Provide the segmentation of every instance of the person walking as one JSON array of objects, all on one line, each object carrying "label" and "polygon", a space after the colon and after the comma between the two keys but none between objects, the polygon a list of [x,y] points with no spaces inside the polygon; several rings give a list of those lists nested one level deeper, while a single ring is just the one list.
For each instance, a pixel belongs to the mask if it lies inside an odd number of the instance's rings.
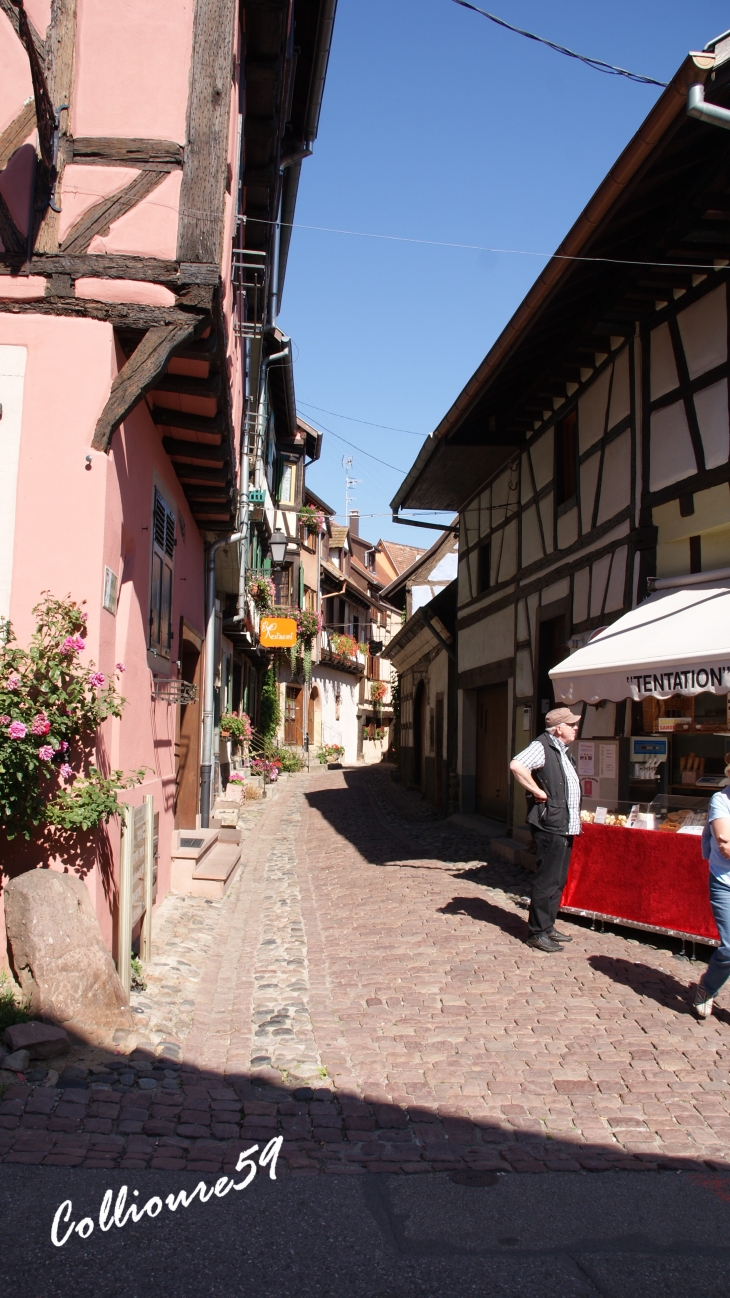
[{"label": "person walking", "polygon": [[[726,789],[714,794],[710,801],[707,821],[702,838],[702,857],[709,862],[709,890],[711,907],[720,938],[720,944],[715,950],[697,987],[694,1002],[695,1015],[702,1021],[711,1017],[715,997],[730,976],[730,798]],[[725,767],[725,774],[730,777],[730,764]]]},{"label": "person walking", "polygon": [[556,929],[555,922],[567,877],[573,838],[580,833],[580,782],[573,758],[567,746],[576,736],[580,718],[564,706],[548,712],[545,719],[546,731],[512,759],[510,769],[516,780],[527,791],[529,808],[527,819],[536,843],[537,868],[533,879],[528,924],[528,944],[546,954],[561,952],[563,943],[573,941],[569,935]]}]

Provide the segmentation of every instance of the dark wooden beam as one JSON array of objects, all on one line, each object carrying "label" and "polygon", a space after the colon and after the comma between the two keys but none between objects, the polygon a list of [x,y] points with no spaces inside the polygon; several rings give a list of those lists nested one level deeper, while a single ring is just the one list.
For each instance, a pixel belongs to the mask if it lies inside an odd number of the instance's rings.
[{"label": "dark wooden beam", "polygon": [[163,407],[156,406],[151,409],[152,420],[159,426],[178,428],[187,431],[214,436],[219,440],[226,430],[225,420],[221,412],[209,418]]},{"label": "dark wooden beam", "polygon": [[64,253],[81,253],[86,251],[93,237],[98,234],[102,236],[107,234],[112,223],[136,206],[166,178],[168,171],[149,171],[142,172],[127,185],[91,207],[73,226],[63,241],[60,251]]},{"label": "dark wooden beam", "polygon": [[219,264],[221,259],[227,174],[227,156],[235,19],[237,12],[236,0],[195,0],[185,155],[180,201],[177,256],[182,261],[199,261]]},{"label": "dark wooden beam", "polygon": [[231,490],[231,481],[228,467],[219,468],[195,466],[182,463],[176,463],[175,469],[180,482],[190,487],[198,485],[204,487],[210,484],[216,484]]},{"label": "dark wooden beam", "polygon": [[151,388],[165,369],[175,346],[195,333],[196,324],[193,320],[186,326],[166,326],[150,329],[113,381],[109,398],[97,423],[92,445],[95,450],[107,451],[114,431]]},{"label": "dark wooden beam", "polygon": [[[60,253],[40,255],[36,253],[30,264],[30,273],[43,275],[66,274],[72,278],[87,277],[159,282],[171,288],[181,288],[188,284],[217,286],[220,280],[220,271],[217,265],[179,263],[175,260],[120,254],[76,254]],[[0,253],[0,276],[14,273],[5,256]]]},{"label": "dark wooden beam", "polygon": [[166,373],[155,385],[154,392],[168,392],[207,399],[217,399],[221,390],[221,379],[219,374],[215,374],[206,379],[201,379],[183,375]]},{"label": "dark wooden beam", "polygon": [[76,137],[67,141],[69,159],[89,165],[121,166],[170,170],[183,167],[184,149],[182,145],[173,141],[127,137]]},{"label": "dark wooden beam", "polygon": [[3,170],[14,153],[23,143],[34,128],[36,122],[35,103],[31,101],[23,107],[21,111],[0,135],[0,171]]},{"label": "dark wooden beam", "polygon": [[180,460],[188,463],[195,464],[225,466],[227,459],[227,452],[226,447],[179,440],[171,437],[163,437],[163,446],[171,460]]},{"label": "dark wooden beam", "polygon": [[3,313],[24,314],[37,314],[96,319],[111,323],[114,327],[122,329],[137,329],[145,332],[156,325],[187,325],[192,320],[203,321],[204,317],[173,307],[156,307],[127,303],[111,303],[75,298],[70,296],[48,297],[36,301],[11,298],[2,300],[2,282],[0,279],[0,299]]},{"label": "dark wooden beam", "polygon": [[[60,142],[70,127],[73,102],[76,32],[76,0],[52,0],[46,60],[48,71],[48,88],[53,108],[65,104],[69,106],[69,111],[60,114]],[[60,214],[48,204],[42,214],[34,247],[40,253],[58,252],[59,244]],[[51,181],[59,193],[65,162],[63,151],[59,149],[56,165],[56,175]]]}]

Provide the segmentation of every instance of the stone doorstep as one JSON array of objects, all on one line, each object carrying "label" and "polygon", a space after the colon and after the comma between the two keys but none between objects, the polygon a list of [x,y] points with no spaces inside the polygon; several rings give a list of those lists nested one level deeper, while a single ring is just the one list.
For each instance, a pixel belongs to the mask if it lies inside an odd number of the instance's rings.
[{"label": "stone doorstep", "polygon": [[526,849],[522,843],[513,838],[507,837],[490,839],[490,847],[497,855],[513,864],[519,865],[523,868],[534,873],[536,869],[536,857]]},{"label": "stone doorstep", "polygon": [[189,895],[209,899],[218,899],[222,898],[241,859],[241,851],[239,843],[222,841],[217,843],[202,859],[192,873],[188,891]]}]

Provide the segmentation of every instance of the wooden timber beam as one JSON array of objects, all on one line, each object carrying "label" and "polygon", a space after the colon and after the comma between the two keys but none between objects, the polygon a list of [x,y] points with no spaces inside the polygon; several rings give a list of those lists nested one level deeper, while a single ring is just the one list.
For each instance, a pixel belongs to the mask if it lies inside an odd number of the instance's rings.
[{"label": "wooden timber beam", "polygon": [[[65,136],[71,121],[75,74],[76,32],[76,0],[52,0],[46,62],[48,69],[48,88],[53,108],[68,105],[68,110],[60,115],[60,141]],[[51,192],[45,191],[41,197],[36,191],[36,201],[39,208],[40,223],[33,247],[40,253],[58,252],[60,214],[50,206]],[[59,148],[54,177],[50,175],[50,183],[59,193],[64,167],[64,154]]]},{"label": "wooden timber beam", "polygon": [[[34,255],[30,263],[29,272],[34,275],[68,274],[73,280],[80,277],[104,278],[158,282],[175,289],[189,284],[217,286],[220,279],[220,271],[217,265],[179,263],[175,260],[170,260],[126,254],[81,254],[75,255],[59,253],[55,254]],[[14,273],[6,260],[0,253],[0,277]]]},{"label": "wooden timber beam", "polygon": [[151,411],[151,417],[158,426],[177,428],[183,430],[216,437],[218,443],[226,430],[226,423],[223,415],[219,413],[212,417],[207,417],[163,407],[154,406]]},{"label": "wooden timber beam", "polygon": [[231,491],[231,481],[229,472],[227,467],[220,468],[195,466],[180,462],[175,465],[177,475],[182,484],[187,484],[185,489],[196,486],[205,487],[212,485],[218,485]]},{"label": "wooden timber beam", "polygon": [[95,450],[108,451],[113,432],[152,387],[165,369],[175,346],[194,334],[197,322],[191,320],[187,326],[163,326],[150,329],[114,379],[109,397],[97,423],[92,445]]},{"label": "wooden timber beam", "polygon": [[60,249],[61,253],[78,253],[85,252],[94,236],[107,234],[112,223],[136,206],[156,188],[168,174],[168,170],[154,171],[149,170],[142,172],[127,185],[91,207],[75,224],[64,239]]},{"label": "wooden timber beam", "polygon": [[172,170],[182,167],[184,159],[184,148],[179,143],[172,141],[131,137],[76,137],[67,139],[66,148],[67,160],[90,165],[120,166]]},{"label": "wooden timber beam", "polygon": [[35,103],[31,100],[25,105],[21,111],[0,135],[0,172],[4,169],[12,156],[28,137],[34,128],[36,123]]},{"label": "wooden timber beam", "polygon": [[191,320],[203,321],[205,317],[174,307],[156,307],[138,304],[94,301],[89,299],[79,299],[69,295],[50,296],[37,300],[27,300],[2,297],[2,283],[0,279],[0,309],[3,313],[66,316],[78,318],[89,318],[111,323],[115,328],[145,331],[159,325],[188,325]]},{"label": "wooden timber beam", "polygon": [[220,264],[224,222],[224,207],[227,177],[227,156],[235,23],[238,8],[234,0],[195,0],[191,66],[187,112],[185,157],[180,198],[177,256],[182,261],[199,261]]},{"label": "wooden timber beam", "polygon": [[193,464],[198,463],[202,465],[223,467],[227,459],[227,449],[223,446],[215,446],[206,444],[175,439],[171,437],[163,437],[163,447],[172,460],[180,460]]},{"label": "wooden timber beam", "polygon": [[219,397],[221,389],[221,378],[219,374],[215,374],[206,379],[202,379],[184,375],[167,373],[156,383],[154,391],[159,392],[164,392],[215,400]]}]

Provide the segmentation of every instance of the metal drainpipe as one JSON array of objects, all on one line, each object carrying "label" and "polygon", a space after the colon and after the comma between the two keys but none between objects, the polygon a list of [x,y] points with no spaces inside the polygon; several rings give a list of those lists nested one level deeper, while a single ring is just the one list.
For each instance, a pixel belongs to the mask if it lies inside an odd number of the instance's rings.
[{"label": "metal drainpipe", "polygon": [[207,624],[206,628],[202,740],[202,754],[200,784],[200,814],[201,828],[209,828],[211,798],[215,665],[215,561],[218,548],[240,540],[242,535],[239,531],[215,542],[209,546],[207,554]]},{"label": "metal drainpipe", "polygon": [[705,102],[705,91],[703,83],[689,86],[687,100],[687,112],[689,116],[715,126],[730,130],[730,110]]}]

